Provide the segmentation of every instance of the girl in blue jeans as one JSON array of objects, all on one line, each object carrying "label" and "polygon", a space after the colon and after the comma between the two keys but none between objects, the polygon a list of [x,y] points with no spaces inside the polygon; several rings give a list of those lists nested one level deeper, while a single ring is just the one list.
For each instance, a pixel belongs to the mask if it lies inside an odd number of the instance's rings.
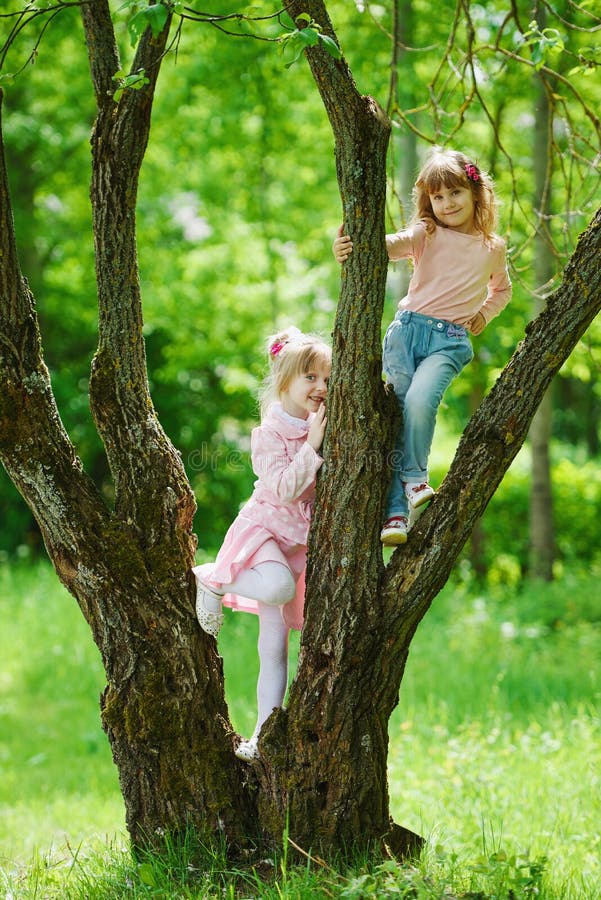
[{"label": "girl in blue jeans", "polygon": [[[469,334],[479,335],[494,316],[498,315],[511,298],[511,284],[507,270],[505,242],[495,233],[497,207],[491,178],[480,170],[465,154],[456,151],[434,148],[420,172],[414,188],[415,211],[409,228],[385,237],[389,259],[411,259],[414,267],[407,294],[400,302],[396,316],[386,332],[383,347],[383,367],[388,389],[394,390],[404,418],[396,440],[392,480],[387,499],[385,520],[381,533],[382,544],[393,546],[406,542],[410,512],[431,500],[435,493],[429,483],[428,462],[438,409],[447,386],[474,356]],[[342,225],[332,248],[337,261],[343,263],[354,249]]]}]

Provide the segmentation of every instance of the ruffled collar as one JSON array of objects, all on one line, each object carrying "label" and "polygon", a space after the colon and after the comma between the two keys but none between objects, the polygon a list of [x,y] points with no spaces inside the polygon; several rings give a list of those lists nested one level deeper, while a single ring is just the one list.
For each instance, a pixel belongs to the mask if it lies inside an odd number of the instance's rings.
[{"label": "ruffled collar", "polygon": [[294,417],[287,413],[283,408],[280,402],[274,402],[269,407],[263,419],[262,424],[271,426],[276,431],[284,437],[289,438],[296,438],[306,436],[315,414],[310,414],[307,419],[302,419]]}]

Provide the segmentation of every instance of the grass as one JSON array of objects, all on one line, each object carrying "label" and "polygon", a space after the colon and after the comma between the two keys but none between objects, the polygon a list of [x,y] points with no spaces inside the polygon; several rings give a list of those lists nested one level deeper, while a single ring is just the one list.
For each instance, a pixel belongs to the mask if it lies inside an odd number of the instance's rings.
[{"label": "grass", "polygon": [[[98,702],[104,682],[100,659],[74,600],[62,589],[48,564],[0,566],[0,660],[0,895],[10,899],[58,897],[68,900],[152,897],[207,897],[324,898],[404,897],[545,898],[549,900],[593,900],[601,896],[601,725],[599,716],[601,616],[595,604],[599,573],[567,578],[555,585],[483,594],[447,587],[425,619],[413,643],[399,705],[390,722],[389,778],[392,816],[400,823],[427,836],[427,849],[416,867],[400,869],[394,861],[364,859],[338,871],[314,861],[292,866],[285,842],[278,857],[253,867],[233,869],[218,852],[192,847],[166,848],[165,857],[133,861],[127,850],[123,805],[107,742],[100,728]],[[247,736],[255,722],[256,618],[231,613],[220,637],[231,716],[236,729]],[[299,643],[293,640],[293,660]]]}]

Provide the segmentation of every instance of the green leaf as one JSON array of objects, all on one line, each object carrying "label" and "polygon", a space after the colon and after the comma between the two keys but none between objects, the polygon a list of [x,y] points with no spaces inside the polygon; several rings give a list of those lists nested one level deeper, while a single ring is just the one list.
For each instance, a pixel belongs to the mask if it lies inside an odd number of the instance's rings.
[{"label": "green leaf", "polygon": [[128,24],[131,46],[135,46],[147,27],[151,27],[153,37],[157,37],[162,30],[167,20],[169,13],[167,7],[161,3],[157,3],[138,11],[131,19]]},{"label": "green leaf", "polygon": [[135,90],[139,90],[146,85],[150,83],[145,74],[145,69],[141,68],[137,73],[127,74],[122,70],[120,70],[112,76],[112,80],[117,81],[119,84],[113,95],[114,102],[119,102],[124,91],[128,89]]},{"label": "green leaf", "polygon": [[339,60],[342,56],[341,50],[336,43],[329,35],[319,34],[318,38],[324,48],[332,57]]},{"label": "green leaf", "polygon": [[298,39],[306,46],[304,47],[315,46],[319,41],[320,37],[316,31],[312,28],[306,28],[298,31]]}]

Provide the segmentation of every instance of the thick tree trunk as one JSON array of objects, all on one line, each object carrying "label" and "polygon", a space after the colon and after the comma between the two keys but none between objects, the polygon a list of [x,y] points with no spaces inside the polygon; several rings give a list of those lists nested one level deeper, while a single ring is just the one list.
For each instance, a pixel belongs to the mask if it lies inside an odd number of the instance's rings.
[{"label": "thick tree trunk", "polygon": [[151,83],[144,91],[126,93],[117,107],[112,99],[112,74],[120,68],[106,0],[96,0],[82,9],[99,108],[94,137],[94,173],[92,189],[99,298],[99,349],[94,361],[91,388],[93,414],[106,447],[116,489],[115,510],[109,510],[85,473],[61,423],[42,356],[33,296],[19,270],[3,153],[0,159],[0,450],[3,464],[33,511],[59,577],[77,599],[101,653],[108,681],[102,700],[102,720],[110,742],[125,802],[128,828],[135,844],[162,841],[162,835],[193,825],[199,833],[239,843],[256,833],[256,807],[233,754],[232,731],[224,698],[222,665],[213,642],[198,629],[193,610],[191,569],[195,546],[191,522],[196,505],[180,459],[158,422],[148,391],[135,243],[135,202],[138,174],[148,135],[152,94],[167,33],[156,41],[143,37],[134,66],[152,72]]},{"label": "thick tree trunk", "polygon": [[[334,852],[359,842],[365,847],[384,838],[402,854],[418,847],[420,838],[390,822],[386,773],[388,719],[398,699],[398,692],[415,629],[446,580],[457,557],[525,437],[532,417],[567,347],[565,332],[550,339],[557,351],[550,350],[547,319],[539,320],[468,427],[453,465],[439,493],[410,536],[408,544],[396,552],[385,571],[378,536],[387,473],[382,448],[390,447],[390,430],[384,418],[392,412],[386,404],[380,378],[379,325],[385,280],[383,176],[387,121],[370,99],[358,97],[344,63],[334,63],[319,50],[307,54],[333,127],[345,223],[355,248],[345,267],[334,338],[334,364],[328,401],[329,428],[315,520],[312,527],[308,569],[307,620],[303,633],[298,675],[292,689],[288,711],[273,717],[262,744],[269,759],[263,779],[263,818],[274,831],[288,824],[291,836],[300,846]],[[595,313],[569,281],[557,295],[555,315],[570,323],[568,342],[572,347]],[[581,245],[575,268],[593,287],[599,309],[600,277],[591,245],[599,245],[598,222]],[[322,3],[304,3],[290,12],[306,11],[328,31],[331,27]]]},{"label": "thick tree trunk", "polygon": [[[265,746],[270,760],[264,776],[263,820],[281,829],[288,820],[292,838],[303,847],[319,847],[328,851],[379,840],[390,831],[386,766],[388,742],[386,713],[374,698],[377,692],[371,661],[379,655],[382,629],[375,591],[383,576],[382,556],[378,551],[383,492],[387,476],[385,452],[391,441],[392,405],[387,403],[381,385],[380,327],[387,270],[384,223],[386,155],[391,124],[372,98],[359,96],[344,62],[335,62],[321,50],[310,54],[310,62],[335,132],[337,169],[342,199],[344,224],[355,245],[351,263],[343,268],[343,283],[333,337],[334,361],[328,398],[328,428],[324,472],[318,487],[318,506],[322,511],[311,531],[306,613],[298,675],[291,692],[288,713],[279,715]],[[323,5],[299,3],[291,15],[306,11],[325,29],[331,28]]]}]

